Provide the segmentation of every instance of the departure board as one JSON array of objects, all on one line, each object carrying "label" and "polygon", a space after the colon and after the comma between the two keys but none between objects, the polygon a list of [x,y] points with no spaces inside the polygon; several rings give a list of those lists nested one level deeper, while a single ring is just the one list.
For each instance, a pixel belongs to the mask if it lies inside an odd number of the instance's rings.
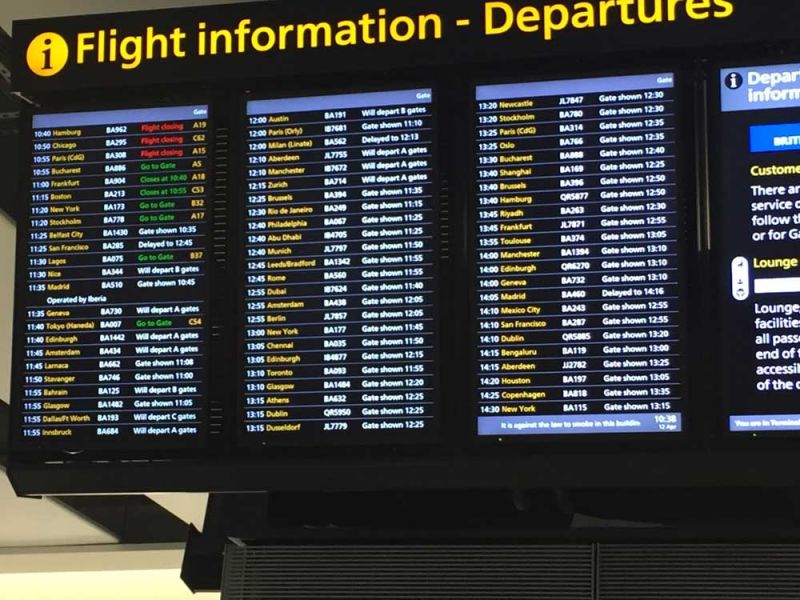
[{"label": "departure board", "polygon": [[20,445],[25,448],[73,451],[96,449],[131,450],[196,447],[205,442],[207,329],[207,193],[209,133],[208,106],[177,106],[173,107],[34,115],[32,122],[32,161],[30,193],[21,266],[18,319],[23,331],[18,336],[18,405]]},{"label": "departure board", "polygon": [[480,86],[476,90],[477,203],[475,207],[476,311],[476,380],[477,428],[479,436],[547,436],[589,434],[668,434],[682,431],[682,289],[683,237],[677,188],[675,91],[673,74],[657,74]]},{"label": "departure board", "polygon": [[800,64],[732,67],[719,71],[720,106],[714,107],[718,120],[711,142],[717,162],[712,197],[716,260],[720,281],[719,312],[722,390],[726,401],[728,430],[746,435],[800,433],[800,248]]},{"label": "departure board", "polygon": [[245,233],[244,439],[252,445],[370,444],[420,442],[436,435],[437,385],[437,262],[435,222],[433,93],[430,89],[405,90],[248,101],[247,182]]}]

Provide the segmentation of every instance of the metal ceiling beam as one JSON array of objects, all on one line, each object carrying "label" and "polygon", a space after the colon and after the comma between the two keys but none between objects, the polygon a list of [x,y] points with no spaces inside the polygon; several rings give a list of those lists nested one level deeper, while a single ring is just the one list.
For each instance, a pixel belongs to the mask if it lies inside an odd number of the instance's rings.
[{"label": "metal ceiling beam", "polygon": [[189,525],[179,519],[145,496],[110,496],[106,497],[80,496],[52,498],[59,504],[104,530],[116,538],[122,544],[161,544],[184,543],[188,537]]},{"label": "metal ceiling beam", "polygon": [[5,468],[7,463],[9,448],[10,409],[8,405],[0,398],[0,468]]}]

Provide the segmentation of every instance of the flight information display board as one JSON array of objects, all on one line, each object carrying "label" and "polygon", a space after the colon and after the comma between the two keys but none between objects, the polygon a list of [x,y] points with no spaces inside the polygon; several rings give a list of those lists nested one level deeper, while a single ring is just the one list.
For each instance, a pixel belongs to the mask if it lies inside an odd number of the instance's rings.
[{"label": "flight information display board", "polygon": [[717,228],[713,248],[717,251],[720,282],[721,380],[726,403],[729,430],[750,435],[762,432],[800,432],[800,63],[768,66],[749,66],[724,69],[719,72],[721,107],[711,149],[718,159],[716,185],[713,191],[713,223]]},{"label": "flight information display board", "polygon": [[248,101],[245,243],[244,436],[247,444],[274,445],[415,443],[435,437],[437,401],[437,261],[435,223],[433,92],[430,88]]},{"label": "flight information display board", "polygon": [[476,379],[477,429],[479,436],[547,436],[588,434],[668,434],[682,431],[683,346],[682,303],[683,246],[677,183],[675,83],[673,73],[477,86],[476,94],[477,203],[475,207],[476,313]]},{"label": "flight information display board", "polygon": [[21,448],[74,451],[97,449],[132,450],[198,447],[206,442],[207,265],[209,125],[207,105],[33,115],[31,185],[21,254],[18,299],[17,393],[18,439]]}]

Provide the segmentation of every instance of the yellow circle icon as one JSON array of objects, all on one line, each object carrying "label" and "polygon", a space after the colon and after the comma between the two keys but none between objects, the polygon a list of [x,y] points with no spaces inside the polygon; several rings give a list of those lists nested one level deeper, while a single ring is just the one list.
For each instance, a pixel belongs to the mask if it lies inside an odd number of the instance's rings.
[{"label": "yellow circle icon", "polygon": [[36,36],[28,46],[26,57],[28,68],[35,74],[42,77],[49,77],[57,74],[66,66],[69,54],[69,48],[65,39],[57,33],[47,32]]}]

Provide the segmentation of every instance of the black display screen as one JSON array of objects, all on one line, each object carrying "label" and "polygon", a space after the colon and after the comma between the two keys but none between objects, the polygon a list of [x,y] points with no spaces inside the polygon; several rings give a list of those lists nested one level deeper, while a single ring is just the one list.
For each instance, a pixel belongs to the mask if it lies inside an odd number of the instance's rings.
[{"label": "black display screen", "polygon": [[247,103],[247,158],[245,235],[244,416],[242,427],[246,443],[258,445],[311,445],[323,443],[411,443],[432,439],[436,433],[437,387],[437,265],[433,96],[431,89],[401,90],[308,97],[254,100]]},{"label": "black display screen", "polygon": [[751,435],[761,432],[800,432],[800,64],[735,67],[719,71],[720,101],[717,127],[712,140],[712,155],[718,159],[713,198],[714,245],[720,281],[721,380],[727,408],[729,431]]},{"label": "black display screen", "polygon": [[17,318],[15,391],[18,448],[60,451],[195,448],[205,443],[207,328],[207,193],[209,133],[208,106],[169,107],[34,115],[32,119],[32,154],[29,201],[21,228]]},{"label": "black display screen", "polygon": [[492,437],[612,434],[666,434],[682,432],[684,372],[683,279],[684,239],[677,169],[675,76],[670,73],[478,86],[476,92],[477,201],[474,210],[476,276],[475,305],[477,435]]}]

